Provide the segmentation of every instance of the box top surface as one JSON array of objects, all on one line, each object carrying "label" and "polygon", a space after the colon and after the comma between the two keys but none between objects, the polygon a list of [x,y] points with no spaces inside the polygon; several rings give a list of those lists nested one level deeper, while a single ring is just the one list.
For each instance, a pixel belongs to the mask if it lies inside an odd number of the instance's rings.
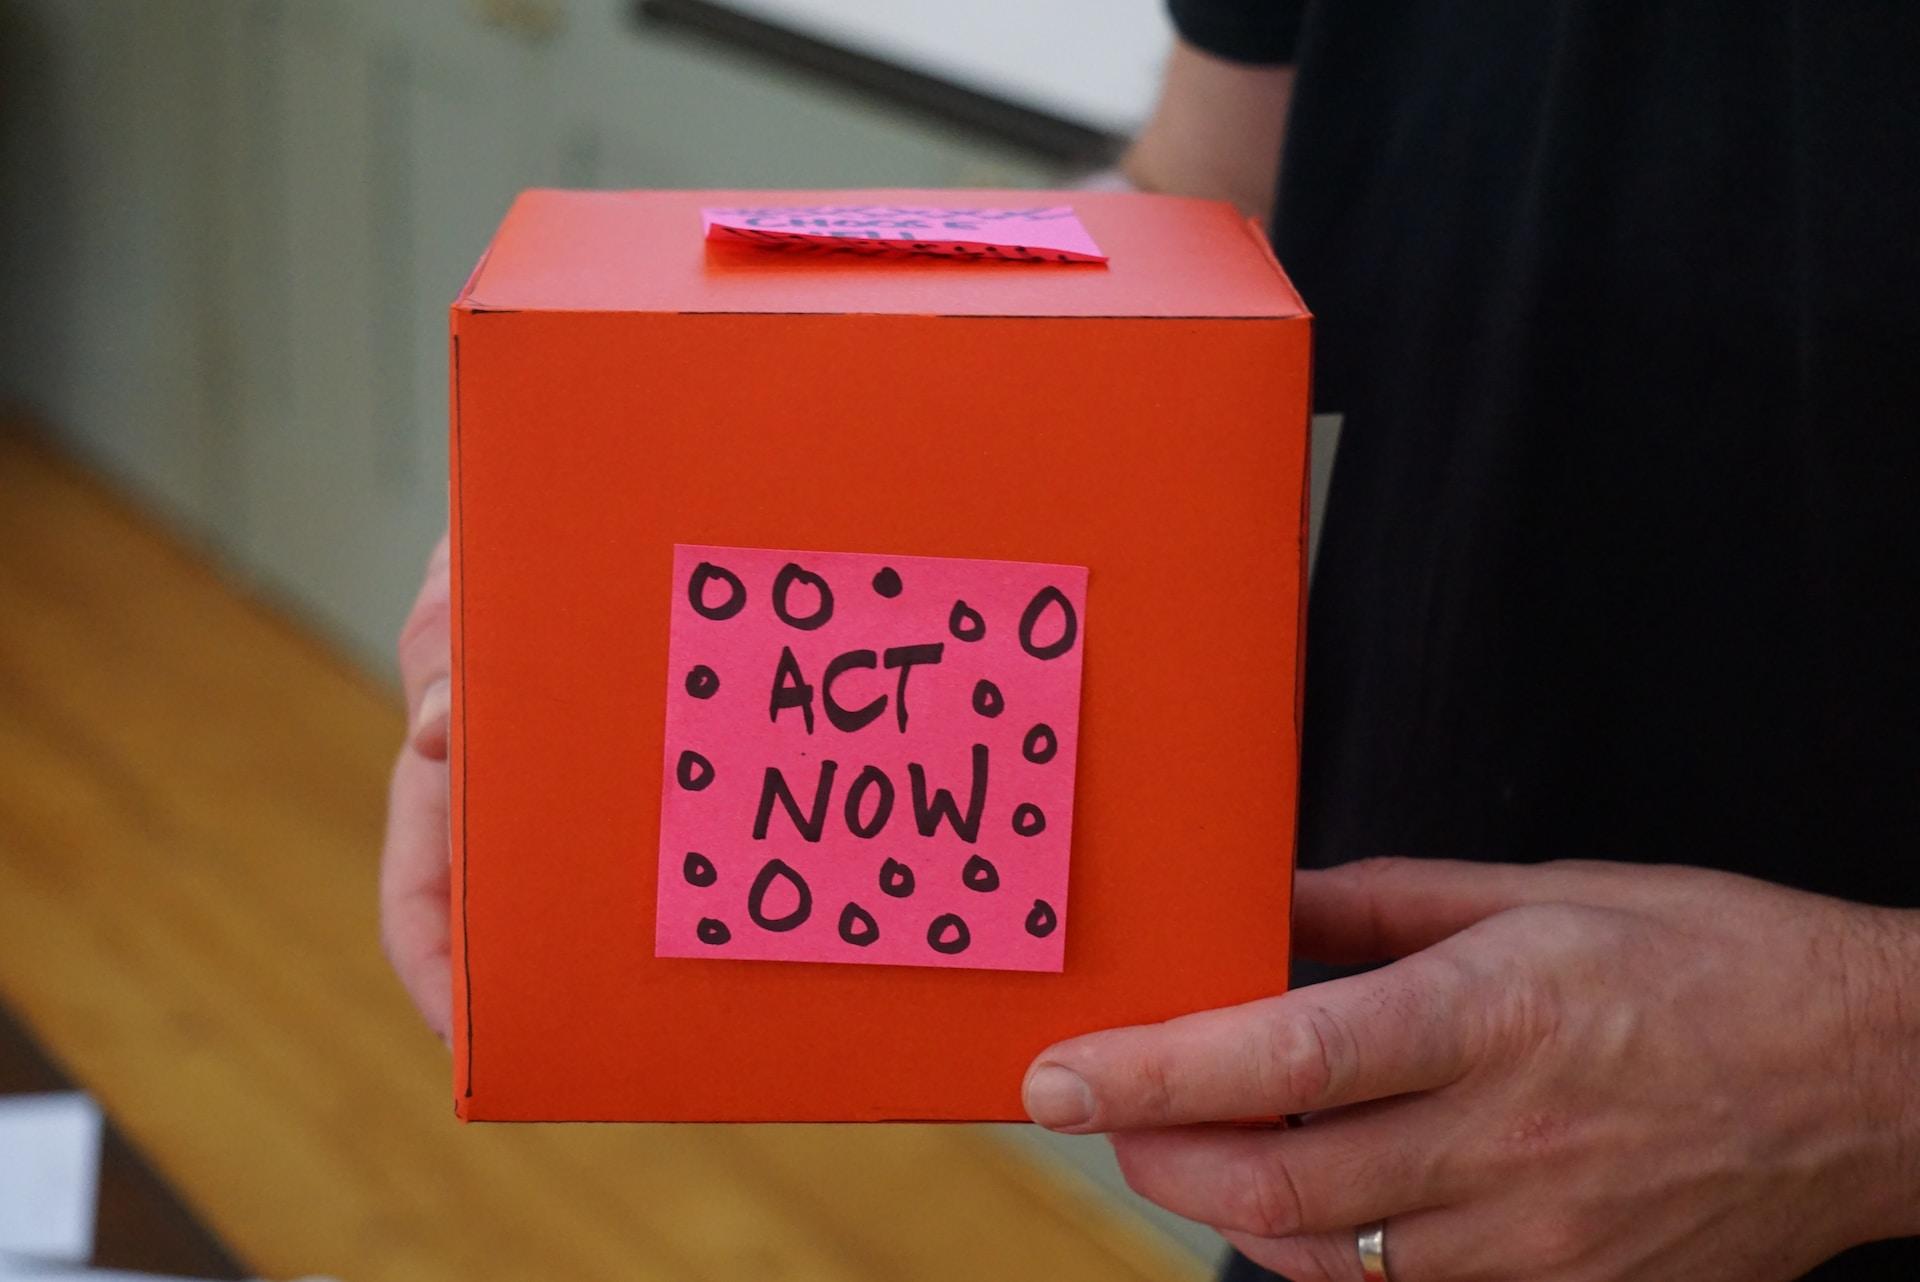
[{"label": "box top surface", "polygon": [[[468,311],[549,311],[1095,317],[1291,318],[1307,312],[1255,226],[1227,203],[1143,194],[990,190],[762,191],[576,191],[535,189],[520,194],[455,306]],[[947,259],[803,258],[709,244],[702,233],[702,207],[831,203],[944,205],[998,208],[1070,204],[1109,260],[1105,265],[977,262]]]}]

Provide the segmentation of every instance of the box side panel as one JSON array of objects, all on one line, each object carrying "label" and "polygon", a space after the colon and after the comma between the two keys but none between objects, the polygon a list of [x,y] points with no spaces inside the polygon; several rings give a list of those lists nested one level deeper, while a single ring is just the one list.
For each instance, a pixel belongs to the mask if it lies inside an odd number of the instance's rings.
[{"label": "box side panel", "polygon": [[[1303,756],[1311,562],[1312,428],[1313,411],[1312,372],[1312,334],[1311,317],[1303,317],[1298,324],[1298,353],[1294,356],[1302,365],[1303,388],[1298,405],[1290,407],[1291,418],[1282,424],[1283,433],[1299,435],[1305,459],[1298,482],[1297,511],[1297,589],[1295,606],[1293,735],[1295,772],[1290,784],[1295,794],[1294,827],[1288,838],[1289,913],[1288,922],[1289,941],[1293,935],[1293,905],[1292,883],[1297,867],[1300,817],[1298,813],[1298,764]],[[1257,225],[1251,228],[1260,235]]]},{"label": "box side panel", "polygon": [[[1248,1000],[1285,986],[1295,799],[1308,332],[1306,321],[587,315],[526,313],[462,317],[458,371],[456,598],[463,898],[467,1114],[480,1119],[1017,1119],[1020,1076],[1031,1056],[1059,1036]],[[1042,561],[1089,566],[1083,706],[1065,971],[1052,974],[673,959],[651,955],[672,550],[675,542]]]},{"label": "box side panel", "polygon": [[457,1116],[467,1117],[471,1092],[469,1051],[471,1038],[466,967],[466,725],[462,571],[464,566],[462,459],[461,311],[457,306],[449,311],[449,406],[449,622],[452,693],[449,730],[449,827],[450,963],[452,979],[452,1016],[451,1039],[454,1099]]}]

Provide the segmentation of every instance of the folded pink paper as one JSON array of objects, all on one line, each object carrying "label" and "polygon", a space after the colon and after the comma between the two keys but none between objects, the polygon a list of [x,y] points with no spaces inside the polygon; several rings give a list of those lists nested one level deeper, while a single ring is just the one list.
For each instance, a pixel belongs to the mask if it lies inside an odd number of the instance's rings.
[{"label": "folded pink paper", "polygon": [[881,256],[932,256],[1013,261],[1105,263],[1106,258],[1069,206],[1002,209],[874,206],[865,205],[802,206],[701,209],[706,239],[788,252],[832,252]]}]

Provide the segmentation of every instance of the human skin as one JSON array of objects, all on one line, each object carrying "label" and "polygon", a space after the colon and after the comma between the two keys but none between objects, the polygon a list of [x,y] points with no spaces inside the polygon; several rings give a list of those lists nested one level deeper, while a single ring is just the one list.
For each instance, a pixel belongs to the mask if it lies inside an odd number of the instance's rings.
[{"label": "human skin", "polygon": [[[1354,1226],[1384,1219],[1394,1282],[1785,1282],[1853,1244],[1920,1233],[1920,913],[1865,907],[1717,871],[1593,862],[1517,866],[1382,858],[1298,876],[1294,941],[1301,954],[1337,964],[1389,962],[1382,968],[1233,1008],[1075,1038],[1042,1052],[1024,1083],[1031,1116],[1058,1131],[1108,1133],[1130,1185],[1165,1208],[1215,1227],[1252,1259],[1299,1282],[1361,1282]],[[1229,1122],[1304,1113],[1306,1124],[1284,1130]]]},{"label": "human skin", "polygon": [[450,859],[448,825],[448,737],[450,710],[449,547],[444,535],[431,555],[422,586],[399,639],[398,655],[409,713],[408,731],[392,772],[380,882],[382,942],[389,961],[428,1026],[445,1041],[451,1032],[450,920]]}]

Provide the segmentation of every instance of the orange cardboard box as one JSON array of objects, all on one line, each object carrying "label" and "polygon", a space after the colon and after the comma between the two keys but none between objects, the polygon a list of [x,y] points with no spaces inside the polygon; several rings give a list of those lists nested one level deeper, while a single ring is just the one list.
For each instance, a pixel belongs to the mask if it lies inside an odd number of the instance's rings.
[{"label": "orange cardboard box", "polygon": [[[1015,192],[529,192],[520,196],[452,310],[454,1091],[465,1120],[1018,1120],[1023,1070],[1054,1039],[1272,995],[1286,986],[1298,747],[1310,319],[1257,230],[1224,204],[1152,196]],[[1105,264],[773,253],[703,240],[702,208],[825,204],[997,209],[1071,204]],[[922,899],[842,894],[837,878],[866,879],[885,853],[892,877],[919,861]],[[875,620],[912,606],[928,644],[917,670]],[[964,740],[1016,733],[1046,699],[1062,752],[1035,736],[974,744],[971,799]],[[779,788],[749,742],[770,734],[791,750]],[[1049,761],[1047,842],[1021,788],[1042,780]],[[705,811],[715,769],[740,794]],[[980,908],[929,920],[941,896]],[[762,834],[748,833],[751,790],[760,790]],[[944,861],[966,855],[965,887]]]}]

